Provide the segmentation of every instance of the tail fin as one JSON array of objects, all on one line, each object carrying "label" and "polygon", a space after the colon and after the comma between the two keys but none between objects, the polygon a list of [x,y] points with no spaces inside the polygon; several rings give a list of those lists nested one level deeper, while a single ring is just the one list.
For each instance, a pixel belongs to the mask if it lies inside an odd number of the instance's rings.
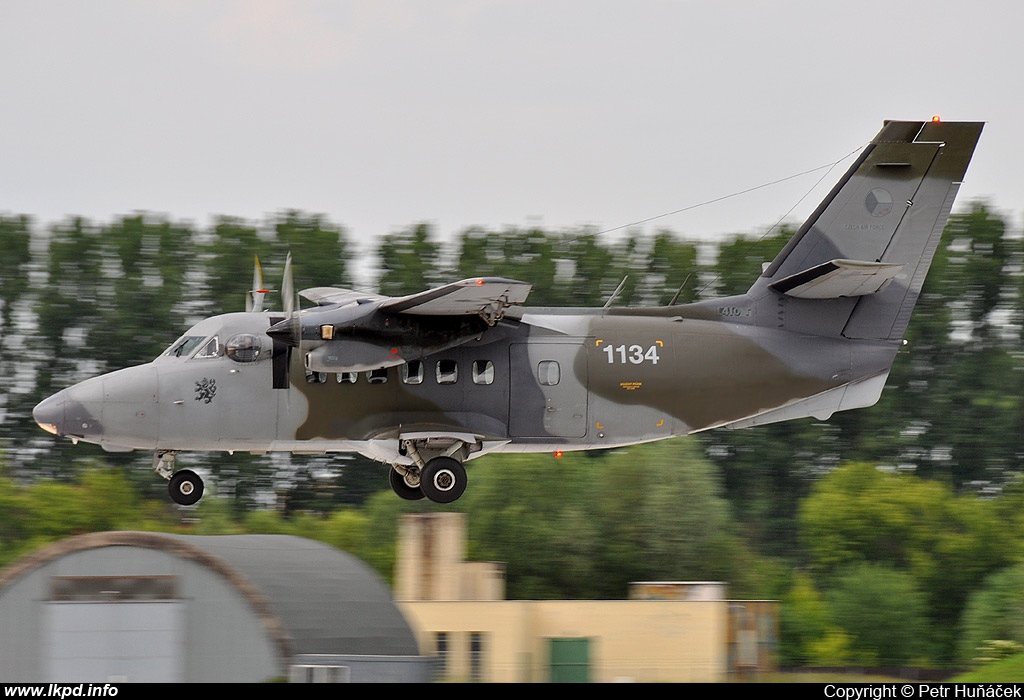
[{"label": "tail fin", "polygon": [[863,339],[900,339],[905,331],[957,193],[983,128],[983,122],[932,122],[887,121],[855,163],[754,284],[749,293],[763,303],[777,304],[778,310],[768,315],[788,330]]}]

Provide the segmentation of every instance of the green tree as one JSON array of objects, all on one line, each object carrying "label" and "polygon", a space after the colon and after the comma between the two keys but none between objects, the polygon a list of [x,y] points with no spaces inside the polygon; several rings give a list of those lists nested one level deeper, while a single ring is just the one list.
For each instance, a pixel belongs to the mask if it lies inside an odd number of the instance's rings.
[{"label": "green tree", "polygon": [[647,247],[646,266],[643,279],[636,282],[641,287],[638,302],[655,305],[666,305],[673,301],[680,304],[696,301],[701,272],[697,264],[698,252],[696,245],[679,239],[670,232],[663,230],[657,233]]},{"label": "green tree", "polygon": [[431,227],[426,224],[420,224],[410,229],[386,235],[378,247],[378,256],[380,268],[380,276],[378,285],[381,295],[396,296],[417,293],[451,280],[442,256],[442,245],[435,241]]},{"label": "green tree", "polygon": [[779,610],[780,666],[844,666],[852,660],[851,635],[835,625],[831,608],[817,588],[812,578],[799,570],[793,577],[792,584],[781,599]]},{"label": "green tree", "polygon": [[803,540],[819,581],[831,581],[842,571],[863,564],[874,564],[909,574],[927,600],[935,634],[944,658],[950,658],[955,640],[954,628],[970,591],[990,573],[1010,562],[1019,550],[1020,533],[1005,528],[993,503],[971,495],[956,496],[948,486],[916,477],[882,472],[867,464],[851,464],[837,469],[818,483],[799,509]]},{"label": "green tree", "polygon": [[989,642],[1000,640],[1024,644],[1024,563],[1019,563],[990,575],[979,588],[972,592],[965,608],[961,624],[962,629],[959,645],[959,659],[966,663],[975,663],[981,649]]},{"label": "green tree", "polygon": [[933,654],[932,633],[927,613],[928,605],[925,596],[918,590],[912,575],[879,565],[861,563],[843,572],[826,595],[836,624],[850,635],[852,662],[863,665],[925,665]]},{"label": "green tree", "polygon": [[245,310],[247,294],[251,291],[254,274],[255,261],[259,258],[263,271],[263,279],[265,288],[276,290],[266,298],[265,308],[282,309],[281,287],[284,259],[277,260],[271,253],[272,242],[265,236],[261,236],[257,227],[240,219],[229,217],[219,217],[213,227],[203,238],[203,243],[200,253],[204,262],[201,271],[204,286],[201,316],[205,316]]},{"label": "green tree", "polygon": [[566,260],[560,258],[560,254],[556,249],[557,238],[539,229],[519,230],[514,229],[498,232],[472,227],[461,234],[457,242],[456,277],[463,278],[482,276],[497,276],[529,283],[532,287],[528,301],[531,306],[567,305],[573,296],[559,273],[560,266],[566,269]]},{"label": "green tree", "polygon": [[[0,394],[0,445],[19,447],[36,435],[37,428],[31,418],[31,409],[35,402],[34,379],[36,368],[49,360],[48,355],[27,337],[35,325],[29,281],[33,268],[31,220],[25,216],[0,216],[0,250],[4,251],[0,259],[0,374],[4,379],[4,387]],[[19,449],[13,453],[19,463],[28,461]]]}]

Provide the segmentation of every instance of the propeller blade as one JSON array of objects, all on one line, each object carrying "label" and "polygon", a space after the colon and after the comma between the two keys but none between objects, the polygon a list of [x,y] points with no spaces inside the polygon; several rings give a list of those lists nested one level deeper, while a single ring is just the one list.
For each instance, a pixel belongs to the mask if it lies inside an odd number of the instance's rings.
[{"label": "propeller blade", "polygon": [[258,256],[254,256],[254,270],[252,287],[246,298],[246,312],[261,312],[263,308],[264,297],[268,290],[264,289],[262,269]]},{"label": "propeller blade", "polygon": [[292,349],[300,345],[300,324],[297,312],[298,308],[298,299],[294,287],[291,253],[286,256],[282,287],[282,301],[285,314],[285,318],[275,317],[270,319],[271,325],[267,332],[273,339],[273,388],[278,389],[288,389],[290,384],[290,366]]},{"label": "propeller blade", "polygon": [[284,312],[290,316],[294,313],[296,304],[293,278],[291,253],[287,255],[284,271],[284,277],[282,287],[282,297]]}]

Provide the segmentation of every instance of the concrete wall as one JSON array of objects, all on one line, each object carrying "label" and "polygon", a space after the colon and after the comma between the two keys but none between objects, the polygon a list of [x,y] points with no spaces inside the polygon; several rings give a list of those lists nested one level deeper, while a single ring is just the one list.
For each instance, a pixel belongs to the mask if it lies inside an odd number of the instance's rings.
[{"label": "concrete wall", "polygon": [[487,682],[547,682],[550,678],[550,645],[552,639],[583,638],[590,640],[590,680],[596,682],[630,681],[643,682],[720,682],[727,678],[727,601],[635,601],[398,602],[401,609],[416,631],[422,654],[434,653],[438,632],[446,633],[448,646],[445,678],[452,680],[471,680],[472,672],[469,642],[471,633],[482,633],[481,680]]}]

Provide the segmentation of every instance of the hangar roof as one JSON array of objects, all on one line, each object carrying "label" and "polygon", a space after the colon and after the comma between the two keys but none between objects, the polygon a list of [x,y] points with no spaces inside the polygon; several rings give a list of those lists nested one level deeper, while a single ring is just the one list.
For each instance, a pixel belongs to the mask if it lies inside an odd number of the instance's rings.
[{"label": "hangar roof", "polygon": [[108,547],[138,547],[161,550],[213,569],[244,595],[276,639],[282,654],[395,655],[419,655],[413,631],[393,602],[389,591],[373,570],[352,555],[319,542],[288,535],[195,536],[141,532],[106,532],[87,534],[63,540],[46,547],[12,565],[0,575],[0,589],[22,575],[50,561],[75,552]]}]

